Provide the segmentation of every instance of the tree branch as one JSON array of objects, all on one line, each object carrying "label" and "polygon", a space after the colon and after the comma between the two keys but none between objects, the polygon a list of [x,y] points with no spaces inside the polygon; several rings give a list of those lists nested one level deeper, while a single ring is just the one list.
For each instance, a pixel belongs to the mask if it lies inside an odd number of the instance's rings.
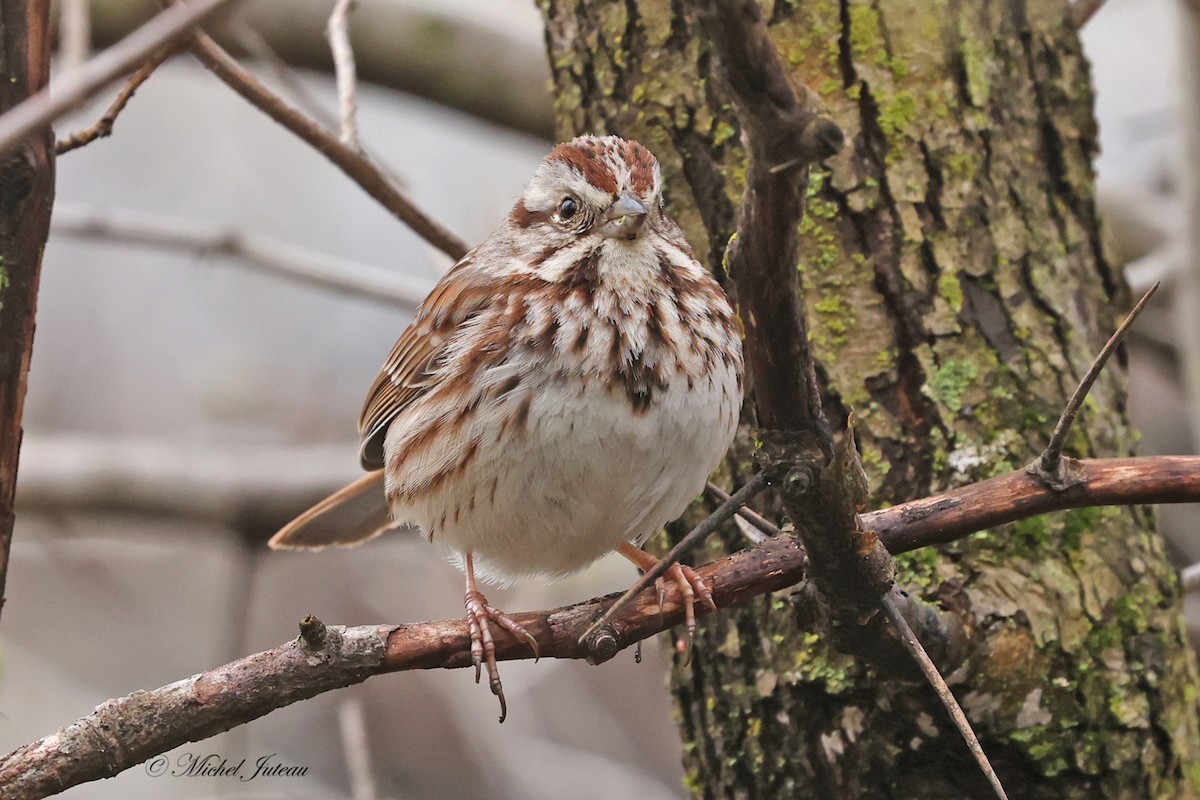
[{"label": "tree branch", "polygon": [[[463,242],[416,207],[384,173],[363,153],[348,147],[310,118],[288,104],[247,71],[210,37],[202,32],[196,32],[190,50],[203,64],[241,96],[316,149],[382,205],[429,243],[456,260],[462,257],[468,249]],[[167,4],[176,5],[180,0],[164,0]]]},{"label": "tree branch", "polygon": [[[21,151],[0,160],[0,301],[0,499],[0,611],[4,606],[7,574],[15,516],[15,502],[25,397],[33,343],[40,272],[54,194],[55,166],[52,134],[48,128],[38,125],[27,140],[19,140]],[[0,84],[0,123],[9,117],[10,109],[27,107],[37,97],[44,96],[50,74],[49,0],[5,1],[0,29],[0,69],[5,78]]]},{"label": "tree branch", "polygon": [[863,514],[862,523],[866,529],[875,532],[890,552],[896,554],[927,546],[954,541],[972,533],[1048,512],[1093,506],[1116,505],[1190,503],[1200,499],[1200,456],[1155,456],[1080,460],[1064,458],[1077,481],[1065,489],[1057,489],[1039,477],[1020,470],[922,499]]},{"label": "tree branch", "polygon": [[[310,618],[301,624],[302,638],[150,692],[142,691],[104,703],[95,712],[37,742],[21,747],[0,760],[0,782],[11,800],[33,800],[84,782],[111,776],[178,745],[212,736],[289,704],[387,672],[472,666],[466,620],[346,628],[325,626]],[[1083,506],[1200,501],[1200,456],[1086,460],[1073,465],[1085,482],[1059,492],[1021,470],[969,487],[864,515],[864,524],[879,534],[893,554],[954,539],[985,528],[1050,511]],[[605,661],[625,647],[678,623],[683,617],[677,588],[669,585],[660,610],[655,590],[648,590],[622,609],[599,634],[580,642],[581,635],[616,598],[616,594],[549,611],[512,615],[538,639],[542,657]],[[804,579],[808,557],[794,537],[782,536],[697,569],[721,607],[738,605],[760,595],[792,586]],[[496,638],[498,660],[528,659],[528,647],[501,630]]]},{"label": "tree branch", "polygon": [[729,86],[747,155],[746,182],[735,238],[731,242],[728,261],[745,330],[745,349],[753,387],[753,401],[759,427],[766,430],[813,431],[823,435],[822,449],[828,454],[830,447],[798,284],[799,221],[803,218],[809,164],[837,152],[842,143],[842,133],[834,123],[817,117],[814,101],[806,91],[799,100],[790,85],[780,56],[768,36],[757,0],[689,0],[686,4],[693,10],[717,55],[717,72]]},{"label": "tree branch", "polygon": [[224,255],[253,270],[273,276],[411,310],[424,299],[432,285],[389,270],[311,251],[301,247],[262,236],[250,234],[218,224],[132,212],[107,212],[61,205],[55,209],[51,227],[56,235],[153,247],[193,253],[199,256]]},{"label": "tree branch", "polygon": [[893,588],[892,592],[881,597],[881,605],[902,644],[914,660],[944,706],[996,796],[1000,800],[1007,800],[1007,795],[965,714],[936,666],[931,659],[892,597],[898,595],[898,590]]},{"label": "tree branch", "polygon": [[151,58],[161,49],[170,47],[185,37],[194,27],[231,4],[235,0],[191,0],[156,16],[115,45],[105,50],[76,71],[68,73],[54,83],[53,91],[43,89],[0,117],[0,155],[6,155],[30,136],[94,95],[121,76],[127,74]]},{"label": "tree branch", "polygon": [[165,47],[134,72],[127,80],[114,100],[103,114],[95,123],[56,142],[56,156],[84,146],[97,139],[111,135],[115,121],[137,90],[175,50]]}]

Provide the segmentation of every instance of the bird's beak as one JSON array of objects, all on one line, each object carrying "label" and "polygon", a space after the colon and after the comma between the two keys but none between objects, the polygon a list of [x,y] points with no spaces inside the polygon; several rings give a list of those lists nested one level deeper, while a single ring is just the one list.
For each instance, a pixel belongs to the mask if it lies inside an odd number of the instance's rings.
[{"label": "bird's beak", "polygon": [[605,212],[604,221],[599,228],[600,232],[607,238],[616,238],[631,239],[636,238],[645,220],[647,211],[644,205],[635,197],[628,193],[623,193],[615,200]]}]

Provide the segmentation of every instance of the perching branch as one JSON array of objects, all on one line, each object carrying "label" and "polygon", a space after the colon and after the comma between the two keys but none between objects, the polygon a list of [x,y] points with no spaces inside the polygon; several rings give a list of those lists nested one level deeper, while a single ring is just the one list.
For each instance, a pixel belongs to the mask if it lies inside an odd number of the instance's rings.
[{"label": "perching branch", "polygon": [[[368,156],[345,145],[310,118],[288,104],[247,71],[207,34],[198,31],[192,40],[191,52],[213,73],[240,95],[321,153],[389,211],[432,245],[456,260],[466,253],[468,248],[463,242],[415,206],[400,190],[391,179],[374,164]],[[174,7],[180,0],[163,0]]]},{"label": "perching branch", "polygon": [[105,212],[59,204],[52,219],[52,230],[59,236],[161,248],[204,256],[221,255],[234,259],[243,266],[261,273],[411,310],[421,302],[431,287],[426,283],[389,270],[310,250],[263,236],[242,232],[220,224],[130,212]]},{"label": "perching branch", "polygon": [[56,142],[56,154],[60,155],[84,146],[97,139],[111,135],[115,121],[137,90],[175,50],[165,47],[134,72],[123,85],[117,96],[99,119],[88,127],[73,133]]},{"label": "perching branch", "polygon": [[0,155],[6,155],[27,138],[99,92],[113,81],[145,63],[163,48],[169,48],[182,39],[196,26],[231,4],[235,0],[192,0],[159,14],[118,43],[99,54],[78,70],[68,73],[54,83],[53,91],[44,89],[0,117]]},{"label": "perching branch", "polygon": [[643,573],[637,582],[619,598],[604,614],[583,633],[584,639],[593,636],[612,620],[627,604],[665,574],[668,568],[679,560],[686,551],[712,534],[722,524],[736,513],[747,502],[766,488],[767,484],[763,473],[758,473],[710,515],[687,534],[652,568]]},{"label": "perching branch", "polygon": [[[0,782],[12,800],[34,800],[84,782],[109,777],[181,744],[212,736],[289,704],[387,672],[471,666],[470,643],[465,619],[394,626],[326,627],[313,620],[304,622],[300,639],[150,692],[143,691],[102,704],[97,711],[37,742],[24,746],[0,760]],[[1073,465],[1085,482],[1059,492],[1021,470],[977,485],[988,487],[982,494],[969,487],[864,515],[864,526],[877,532],[893,554],[946,541],[1005,522],[1078,506],[1200,501],[1200,456],[1085,460]],[[684,616],[676,587],[668,585],[661,610],[656,590],[643,592],[596,635],[579,642],[582,634],[617,595],[610,595],[547,612],[529,612],[512,616],[538,639],[541,657],[605,661],[626,647],[680,622]],[[764,594],[793,586],[805,578],[808,556],[792,536],[782,536],[697,569],[721,607],[734,606]],[[508,660],[529,658],[528,647],[504,632],[497,632],[497,659]]]}]

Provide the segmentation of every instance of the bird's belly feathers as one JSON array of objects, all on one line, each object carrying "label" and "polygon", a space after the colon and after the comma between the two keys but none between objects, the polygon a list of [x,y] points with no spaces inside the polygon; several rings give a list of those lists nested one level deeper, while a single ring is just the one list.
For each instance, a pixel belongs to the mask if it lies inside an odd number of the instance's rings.
[{"label": "bird's belly feathers", "polygon": [[[395,521],[416,523],[432,541],[452,554],[475,553],[477,577],[502,582],[533,574],[560,576],[578,571],[623,542],[646,539],[683,512],[689,502],[702,491],[706,479],[732,441],[740,407],[740,390],[735,370],[720,364],[689,388],[687,378],[679,374],[642,408],[623,392],[603,387],[598,380],[547,379],[527,395],[496,399],[478,408],[479,421],[448,445],[469,454],[450,478],[430,482],[429,474],[455,459],[409,459],[389,479],[388,496]],[[517,408],[520,423],[498,424],[498,415],[513,415]],[[388,432],[389,449],[405,435],[403,430]],[[405,486],[428,485],[423,491],[403,491]]]}]

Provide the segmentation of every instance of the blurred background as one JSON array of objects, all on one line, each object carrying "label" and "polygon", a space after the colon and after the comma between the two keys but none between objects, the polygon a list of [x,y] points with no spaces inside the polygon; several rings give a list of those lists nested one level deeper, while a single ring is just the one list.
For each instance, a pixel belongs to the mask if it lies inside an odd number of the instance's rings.
[{"label": "blurred background", "polygon": [[[251,107],[185,55],[159,69],[120,116],[113,136],[60,158],[53,226],[44,265],[21,465],[18,519],[0,642],[0,753],[46,735],[112,697],[156,687],[290,639],[308,612],[330,623],[362,624],[448,618],[461,614],[461,576],[414,536],[393,534],[360,549],[317,554],[269,553],[262,544],[277,525],[358,474],[355,422],[366,389],[422,294],[449,264],[310,148]],[[141,767],[64,793],[67,798],[536,798],[685,797],[660,642],[653,641],[638,665],[629,652],[600,667],[557,661],[503,665],[510,719],[498,728],[495,699],[465,671],[394,674],[283,709],[249,725],[171,753],[307,766],[303,778],[154,778]],[[359,0],[349,23],[360,75],[359,128],[366,150],[398,177],[421,208],[473,245],[501,221],[554,139],[539,11],[531,0]],[[1100,194],[1112,247],[1137,294],[1161,278],[1167,288],[1134,329],[1130,348],[1131,412],[1143,433],[1142,453],[1195,453],[1200,405],[1200,298],[1193,177],[1200,166],[1196,9],[1183,0],[1109,0],[1084,28],[1101,125]],[[323,29],[334,0],[250,0],[224,26],[223,40],[253,61],[256,72],[291,101],[334,127],[337,103]],[[157,7],[148,0],[61,0],[59,73],[127,32]],[[488,591],[493,604],[512,611],[551,607],[627,587],[635,572],[621,559],[604,561],[573,580]],[[392,287],[391,301],[317,286],[264,270],[273,260],[355,273]],[[1180,568],[1200,561],[1200,527],[1194,507],[1163,508],[1160,517]],[[57,127],[60,135],[94,121],[112,97],[110,92]],[[1188,614],[1200,630],[1200,602]]]}]

